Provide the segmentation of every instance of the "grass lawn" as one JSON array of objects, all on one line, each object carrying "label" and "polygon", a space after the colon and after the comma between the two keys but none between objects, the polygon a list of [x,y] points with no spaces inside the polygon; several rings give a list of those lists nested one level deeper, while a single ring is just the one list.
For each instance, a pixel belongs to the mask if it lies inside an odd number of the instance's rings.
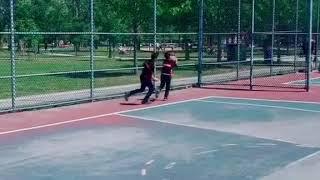
[{"label": "grass lawn", "polygon": [[[72,55],[72,52],[64,52],[59,55],[41,54],[36,56],[32,53],[25,56],[17,55],[16,68],[16,75],[23,75],[47,73],[82,71],[90,70],[89,52],[81,52],[76,56]],[[36,76],[24,77],[18,77],[16,84],[17,96],[35,95],[85,89],[90,89],[90,81],[91,73],[79,72],[77,73],[66,73],[55,75]],[[132,70],[122,70],[120,71],[106,71],[96,72],[94,82],[96,88],[130,84],[139,82],[139,76]],[[107,55],[102,56],[103,52],[96,53],[94,68],[98,70],[103,69],[107,69],[128,68],[133,67],[133,60],[127,58],[132,58],[132,55],[123,55],[116,58],[108,58]],[[9,59],[5,59],[10,55],[8,51],[0,51],[0,77],[10,76],[11,72],[11,64]],[[235,71],[237,66],[227,65],[222,66],[211,66],[204,69],[203,75],[209,75]],[[176,74],[174,78],[193,77],[197,77],[197,71],[195,66],[186,66],[184,67],[180,67],[175,70]],[[8,78],[0,78],[0,99],[10,98],[11,94],[11,80]],[[198,62],[194,60],[184,61],[184,53],[177,53],[180,65],[187,64],[195,64]],[[142,66],[143,58],[147,58],[151,53],[139,52],[136,57],[140,58],[137,65]],[[194,52],[190,55],[196,59],[197,53]],[[248,70],[247,66],[241,66],[242,70]]]},{"label": "grass lawn", "polygon": [[[18,77],[16,81],[16,93],[18,97],[22,96],[43,94],[85,89],[90,89],[90,81],[91,73],[81,72],[78,73],[66,73],[55,75],[34,76],[26,77]],[[90,70],[90,61],[88,52],[81,55],[75,56],[65,56],[42,54],[36,56],[32,53],[25,56],[17,55],[16,66],[16,75],[24,75],[46,73],[81,71]],[[139,76],[132,70],[122,70],[120,71],[108,71],[96,72],[94,81],[96,88],[130,84],[139,82]],[[133,60],[122,60],[115,58],[110,59],[107,57],[96,57],[94,66],[96,70],[107,69],[128,68],[133,67]],[[0,51],[0,77],[9,76],[11,75],[11,63],[9,59],[5,59],[10,55],[8,51]],[[0,99],[10,98],[11,94],[11,78],[0,78]],[[187,67],[178,69],[175,78],[197,76],[195,66],[192,67]],[[149,53],[139,53],[138,58],[145,58],[151,54]],[[194,61],[189,61],[181,60],[180,64],[191,63],[197,63]],[[138,60],[138,66],[141,66],[143,59]]]}]

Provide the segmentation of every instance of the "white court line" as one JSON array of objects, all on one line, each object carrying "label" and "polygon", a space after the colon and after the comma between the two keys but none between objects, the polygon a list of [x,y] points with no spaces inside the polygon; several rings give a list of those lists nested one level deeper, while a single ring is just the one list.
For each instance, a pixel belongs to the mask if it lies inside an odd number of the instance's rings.
[{"label": "white court line", "polygon": [[305,101],[293,100],[275,100],[267,99],[251,98],[243,98],[239,97],[223,96],[211,96],[208,98],[207,99],[213,98],[220,99],[218,98],[223,99],[228,99],[245,100],[259,101],[276,102],[281,102],[296,103],[309,104],[313,104],[320,105],[320,102]]},{"label": "white court line", "polygon": [[[293,84],[298,82],[302,82],[306,81],[306,79],[304,80],[300,80],[290,81],[286,83],[282,83],[285,84]],[[320,77],[315,77],[317,78],[312,78],[309,80],[315,80],[320,79]],[[294,84],[297,85],[301,85],[299,84]]]},{"label": "white court line", "polygon": [[238,144],[223,144],[220,146],[225,147],[234,146],[238,146]]},{"label": "white court line", "polygon": [[145,165],[151,165],[154,161],[155,160],[151,160],[147,162],[146,161]]},{"label": "white court line", "polygon": [[39,129],[56,126],[73,123],[82,121],[94,119],[98,118],[105,117],[113,115],[117,115],[121,113],[125,113],[142,110],[151,109],[159,107],[167,106],[171,105],[184,103],[187,102],[191,102],[197,100],[206,99],[209,97],[204,97],[200,98],[196,98],[187,100],[179,101],[168,103],[152,106],[147,107],[139,108],[128,110],[120,111],[111,113],[107,113],[99,115],[94,116],[90,116],[82,118],[75,119],[63,121],[64,122],[53,123],[44,125],[34,126],[28,128],[24,128],[8,131],[0,132],[0,135],[5,135],[10,134],[27,131]]},{"label": "white court line", "polygon": [[176,164],[176,162],[172,162],[170,163],[163,168],[167,170],[173,168]]},{"label": "white court line", "polygon": [[299,147],[310,147],[310,146],[303,144],[299,144],[295,146]]},{"label": "white court line", "polygon": [[244,147],[248,148],[262,148],[262,146],[254,145],[249,145]]},{"label": "white court line", "polygon": [[194,147],[190,150],[194,150],[205,149],[205,147],[203,146],[196,146],[198,147]]},{"label": "white court line", "polygon": [[282,106],[274,106],[270,105],[256,104],[246,103],[230,102],[219,101],[211,100],[195,100],[199,102],[212,103],[222,104],[237,105],[242,105],[258,107],[264,107],[280,109],[290,110],[299,111],[309,112],[320,113],[320,111],[315,110],[311,110],[298,108],[294,108]]},{"label": "white court line", "polygon": [[[178,126],[180,126],[190,128],[194,128],[202,130],[207,130],[219,132],[234,134],[237,134],[249,137],[257,138],[271,141],[275,141],[287,143],[298,145],[300,144],[292,141],[280,139],[268,139],[264,137],[261,137],[253,135],[249,135],[238,133],[227,131],[221,130],[214,128],[210,128],[205,126],[201,126],[193,124],[185,124],[174,122],[169,121],[165,120],[151,118],[141,117],[143,116],[138,116],[123,114],[117,114],[120,116],[126,117],[143,120],[167,124]],[[308,147],[312,147],[314,146],[310,146]]]},{"label": "white court line", "polygon": [[217,149],[213,149],[213,150],[204,151],[194,154],[197,155],[202,155],[211,153],[219,151]]},{"label": "white court line", "polygon": [[258,143],[255,145],[264,146],[276,146],[278,144],[270,143]]},{"label": "white court line", "polygon": [[290,168],[288,167],[294,166],[306,160],[313,158],[315,156],[320,155],[320,151],[318,151],[316,152],[311,154],[307,156],[297,160],[298,161],[295,161],[287,165],[285,168]]},{"label": "white court line", "polygon": [[[320,155],[320,151],[318,151],[302,158],[292,162],[288,164],[283,168],[282,168],[278,170],[288,169],[292,167],[293,166],[295,166],[304,161],[311,159],[316,156]],[[263,177],[266,177],[270,175],[270,174],[266,176]],[[271,174],[275,173],[277,172],[274,172]],[[259,179],[264,179],[262,178],[261,178]]]}]

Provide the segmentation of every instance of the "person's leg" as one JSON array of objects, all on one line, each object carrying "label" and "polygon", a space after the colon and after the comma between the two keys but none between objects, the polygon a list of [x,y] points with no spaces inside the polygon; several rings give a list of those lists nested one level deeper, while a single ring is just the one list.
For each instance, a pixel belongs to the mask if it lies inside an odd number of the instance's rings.
[{"label": "person's leg", "polygon": [[147,84],[143,83],[140,88],[141,89],[136,89],[132,91],[129,92],[129,96],[131,96],[135,94],[144,92],[146,87],[146,85]]},{"label": "person's leg", "polygon": [[162,75],[161,76],[160,88],[159,89],[160,91],[164,88],[166,80],[165,82],[165,77],[166,76]]},{"label": "person's leg", "polygon": [[144,104],[148,102],[150,97],[154,91],[155,89],[154,90],[154,86],[152,82],[153,81],[148,81],[147,83],[146,81],[147,88],[148,86],[148,91],[142,102],[142,104]]},{"label": "person's leg", "polygon": [[141,77],[140,76],[140,80],[141,84],[140,89],[136,89],[131,91],[130,92],[125,94],[125,100],[128,101],[129,97],[135,94],[144,92],[147,85],[146,81]]},{"label": "person's leg", "polygon": [[169,95],[169,93],[171,86],[171,76],[166,76],[165,80],[166,82],[166,88],[165,92],[164,99],[167,99]]},{"label": "person's leg", "polygon": [[155,94],[156,98],[158,98],[160,93],[164,87],[165,86],[165,82],[164,75],[161,75],[160,80],[160,85],[158,91],[157,89]]}]

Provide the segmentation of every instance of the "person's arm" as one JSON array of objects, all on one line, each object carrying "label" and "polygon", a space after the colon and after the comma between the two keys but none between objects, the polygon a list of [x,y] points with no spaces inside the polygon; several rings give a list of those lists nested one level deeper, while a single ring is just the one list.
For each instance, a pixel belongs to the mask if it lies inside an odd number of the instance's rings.
[{"label": "person's arm", "polygon": [[157,81],[160,80],[156,77],[155,76],[153,73],[152,78],[153,81]]},{"label": "person's arm", "polygon": [[148,63],[146,62],[144,62],[143,66],[145,67],[143,68],[150,69],[150,67]]},{"label": "person's arm", "polygon": [[173,55],[172,60],[173,64],[172,62],[172,68],[174,68],[178,66],[178,60],[175,55],[174,57]]},{"label": "person's arm", "polygon": [[158,78],[156,77],[154,71],[155,73],[154,68],[155,70],[155,65],[154,64],[150,66],[151,69],[150,70],[152,73],[152,81],[158,81]]}]

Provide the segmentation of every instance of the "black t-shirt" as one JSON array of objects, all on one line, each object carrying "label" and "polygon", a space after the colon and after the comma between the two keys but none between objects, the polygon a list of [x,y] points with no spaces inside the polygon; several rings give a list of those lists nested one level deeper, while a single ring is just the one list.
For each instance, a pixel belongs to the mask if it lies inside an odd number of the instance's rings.
[{"label": "black t-shirt", "polygon": [[154,63],[151,61],[150,60],[146,61],[143,65],[142,74],[141,72],[141,77],[142,77],[146,80],[152,80],[152,78],[154,71]]}]

